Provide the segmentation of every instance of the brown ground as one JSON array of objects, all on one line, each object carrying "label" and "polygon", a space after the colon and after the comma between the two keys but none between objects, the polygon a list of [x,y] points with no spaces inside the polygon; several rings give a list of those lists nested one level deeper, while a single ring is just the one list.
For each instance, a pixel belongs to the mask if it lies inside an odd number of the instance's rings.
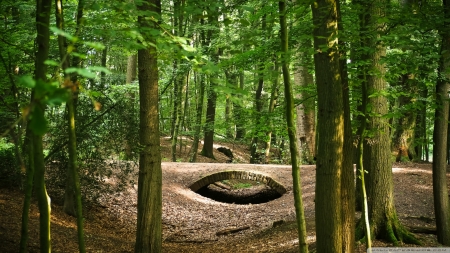
[{"label": "brown ground", "polygon": [[[228,158],[215,150],[216,161],[199,156],[199,164],[175,163],[168,163],[170,155],[169,149],[170,141],[162,138],[163,166],[163,252],[297,252],[298,244],[296,227],[293,221],[295,216],[289,166],[271,165],[263,165],[223,164]],[[85,208],[85,233],[87,252],[132,252],[135,236],[136,214],[136,185],[124,192],[105,196],[99,200],[101,204]],[[191,191],[187,187],[197,177],[222,169],[232,168],[257,171],[271,176],[285,185],[288,191],[282,197],[264,204],[246,205],[225,204],[210,200]],[[394,164],[395,201],[398,214],[403,224],[409,227],[435,228],[432,193],[431,164]],[[21,214],[23,193],[18,190],[0,189],[0,252],[17,252],[20,239]],[[61,206],[52,203],[52,252],[77,252],[76,226],[75,219],[63,213]],[[314,216],[314,190],[315,166],[304,166],[301,171],[302,175],[303,197],[307,223],[309,249],[315,249]],[[38,230],[39,216],[35,200],[30,211],[29,252],[39,252]],[[248,163],[248,149],[240,145],[225,144],[217,146],[226,146],[232,149],[237,161],[241,163]],[[438,247],[435,235],[429,234],[417,234],[425,247]],[[242,231],[220,236],[215,233],[234,228],[246,228]],[[375,241],[374,247],[384,247],[393,245],[380,241]],[[182,152],[181,161],[186,161],[186,153],[190,150],[188,145]],[[365,252],[364,245],[357,245],[358,252]],[[404,245],[410,247],[414,245]]]}]

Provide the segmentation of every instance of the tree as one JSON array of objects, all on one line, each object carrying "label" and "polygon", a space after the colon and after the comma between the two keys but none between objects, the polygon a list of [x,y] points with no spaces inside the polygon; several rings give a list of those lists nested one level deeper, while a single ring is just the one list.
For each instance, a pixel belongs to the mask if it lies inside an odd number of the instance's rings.
[{"label": "tree", "polygon": [[450,68],[450,31],[448,28],[448,19],[450,16],[450,2],[443,0],[444,15],[446,22],[440,32],[442,37],[441,52],[438,81],[436,87],[436,103],[433,138],[434,145],[433,148],[433,185],[434,205],[438,242],[444,245],[450,246],[450,218],[446,171],[447,147],[447,141],[449,113],[449,107],[448,94],[450,87],[448,79],[450,76],[449,72]]},{"label": "tree", "polygon": [[[216,73],[214,73],[209,76],[209,87],[207,91],[207,98],[206,119],[204,129],[204,144],[201,153],[204,157],[214,158],[213,150],[215,117],[216,113],[217,93],[215,89],[218,85],[218,78]],[[214,64],[218,64],[221,52],[220,48],[216,45],[214,45],[212,40],[217,36],[219,27],[218,18],[219,14],[217,9],[220,8],[220,3],[216,3],[208,7],[207,13],[208,23],[213,27],[207,31],[206,37],[206,41],[210,43],[209,48],[209,54],[211,58],[211,62]]]},{"label": "tree", "polygon": [[[69,144],[68,143],[69,157],[69,166],[67,175],[67,184],[72,184],[71,186],[66,188],[66,190],[73,191],[65,194],[65,212],[76,216],[77,218],[78,239],[80,252],[85,252],[84,234],[83,227],[82,205],[80,184],[78,172],[78,161],[76,147],[77,147],[75,125],[75,108],[74,101],[78,87],[77,88],[78,83],[72,83],[70,76],[66,71],[69,67],[69,56],[67,55],[66,40],[62,35],[58,35],[58,45],[62,68],[64,72],[64,77],[63,86],[69,88],[69,96],[66,105],[68,113],[68,117],[67,124]],[[55,0],[56,14],[56,20],[57,28],[62,31],[64,28],[63,5],[61,0]],[[76,210],[72,210],[74,203],[73,196],[74,194],[76,205]],[[69,203],[71,205],[67,205],[68,198],[70,198]],[[83,5],[83,0],[78,3]]]},{"label": "tree", "polygon": [[342,252],[342,229],[341,178],[343,161],[344,129],[344,113],[341,77],[339,61],[340,55],[338,49],[338,30],[339,12],[337,0],[329,1],[321,0],[316,2],[311,6],[313,15],[314,34],[314,47],[315,51],[314,58],[318,99],[318,156],[317,156],[315,205],[316,219],[317,252]]},{"label": "tree", "polygon": [[157,0],[144,1],[136,7],[141,11],[142,15],[138,17],[138,22],[144,39],[143,44],[146,48],[138,50],[138,76],[139,80],[140,116],[139,136],[140,148],[139,164],[137,228],[135,252],[161,252],[162,242],[162,177],[160,147],[158,102],[158,74],[156,40],[153,34],[158,32],[159,23],[161,12],[161,2]]},{"label": "tree", "polygon": [[308,252],[308,247],[306,241],[307,234],[306,231],[306,227],[302,197],[300,174],[300,166],[299,151],[297,139],[296,127],[294,117],[295,110],[293,101],[292,88],[290,81],[288,53],[288,36],[286,20],[286,1],[279,1],[280,28],[282,63],[281,64],[283,75],[286,111],[286,117],[290,146],[292,168],[293,186],[296,216],[296,220],[298,232],[299,244],[299,252],[306,253]]},{"label": "tree", "polygon": [[35,64],[35,75],[36,85],[32,92],[31,99],[32,110],[29,125],[31,139],[30,141],[33,161],[29,164],[34,167],[34,183],[38,200],[40,229],[39,228],[40,246],[40,252],[51,252],[50,217],[51,208],[50,205],[50,199],[47,193],[45,181],[45,167],[43,151],[43,143],[42,138],[46,130],[46,122],[44,114],[45,108],[45,92],[39,91],[38,87],[45,90],[49,85],[46,78],[47,68],[45,62],[48,59],[50,35],[49,29],[51,9],[51,0],[39,0],[36,6],[36,19],[37,39],[36,37],[37,50]]},{"label": "tree", "polygon": [[[396,244],[399,241],[412,242],[417,243],[417,241],[399,222],[394,204],[393,189],[392,166],[390,158],[390,147],[389,124],[388,120],[385,116],[388,111],[388,102],[386,97],[382,93],[386,90],[387,84],[384,78],[386,70],[382,59],[386,54],[386,45],[379,39],[385,31],[386,24],[379,22],[379,18],[386,15],[387,2],[383,0],[375,0],[371,6],[367,5],[361,5],[362,9],[361,12],[368,35],[365,39],[366,43],[364,47],[371,48],[368,57],[370,64],[365,75],[367,79],[367,102],[366,121],[367,133],[365,136],[363,149],[364,169],[368,171],[366,175],[368,202],[368,210],[370,225],[370,231],[373,238],[382,237]],[[360,220],[359,231],[357,231],[357,239],[362,239],[363,220]]]}]

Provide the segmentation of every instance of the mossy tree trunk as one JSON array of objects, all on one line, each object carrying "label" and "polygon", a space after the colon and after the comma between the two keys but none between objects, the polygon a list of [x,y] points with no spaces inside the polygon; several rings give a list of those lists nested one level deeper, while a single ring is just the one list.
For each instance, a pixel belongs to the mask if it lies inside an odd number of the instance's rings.
[{"label": "mossy tree trunk", "polygon": [[[373,238],[383,238],[397,245],[399,242],[418,243],[414,236],[405,229],[400,223],[398,219],[394,203],[392,166],[390,148],[389,123],[386,117],[382,117],[388,113],[388,102],[386,97],[381,94],[387,89],[387,84],[384,78],[385,72],[385,67],[381,60],[386,54],[386,47],[380,40],[382,34],[384,33],[385,25],[378,22],[380,17],[384,17],[388,2],[384,0],[375,0],[372,6],[366,5],[360,5],[364,8],[362,11],[366,16],[368,31],[372,31],[372,36],[369,36],[367,47],[373,49],[370,53],[370,65],[367,74],[367,98],[366,132],[363,147],[363,168],[368,171],[365,178],[367,189],[369,222],[371,227],[370,231]],[[364,237],[363,228],[364,220],[360,220],[357,232],[356,238],[360,239]]]},{"label": "mossy tree trunk", "polygon": [[[63,208],[64,212],[72,216],[76,216],[76,196],[74,187],[75,183],[72,172],[68,169],[64,198],[64,203]],[[73,105],[73,114],[76,115],[77,100],[78,94],[78,77],[75,72],[70,79],[72,84],[71,87],[73,88],[70,101]],[[75,35],[80,35],[83,23],[83,13],[85,1],[84,0],[80,0],[77,6],[76,26]],[[71,67],[80,67],[81,58],[75,55],[72,58],[72,62]],[[76,53],[78,44],[76,42],[73,46],[74,46],[74,50]],[[67,64],[69,67],[69,61],[63,64]]]},{"label": "mossy tree trunk", "polygon": [[306,240],[307,237],[304,211],[302,197],[302,193],[300,175],[300,166],[299,151],[297,139],[297,133],[295,121],[295,110],[292,91],[292,86],[290,82],[288,44],[288,36],[286,20],[286,1],[279,1],[279,14],[280,26],[281,48],[282,55],[281,58],[281,65],[283,76],[286,113],[286,117],[290,146],[289,146],[291,155],[292,171],[293,182],[294,202],[296,214],[296,220],[298,232],[299,246],[299,252],[304,253],[308,253],[308,246]]},{"label": "mossy tree trunk", "polygon": [[[75,196],[75,200],[70,201],[72,206],[75,202],[75,210],[70,210],[77,219],[77,223],[79,252],[86,252],[85,247],[82,208],[82,201],[80,185],[78,171],[78,167],[76,147],[75,115],[74,98],[74,87],[76,88],[77,84],[72,83],[68,74],[64,74],[64,86],[69,88],[69,97],[66,105],[68,113],[67,126],[69,141],[68,145],[69,155],[68,178],[71,178],[70,183],[74,184],[68,189],[73,189],[73,195]],[[58,44],[62,68],[64,72],[70,65],[69,56],[67,55],[66,42],[65,37],[58,35]],[[64,30],[64,24],[63,5],[61,0],[55,0],[56,12],[56,24],[59,29]]]},{"label": "mossy tree trunk", "polygon": [[[31,139],[33,154],[33,163],[35,171],[34,178],[34,184],[38,201],[39,215],[39,224],[40,252],[51,252],[50,216],[51,210],[50,199],[47,193],[45,181],[45,167],[43,151],[43,133],[42,129],[38,131],[36,128],[36,124],[34,124],[35,130],[31,125]],[[51,8],[52,0],[41,0],[37,1],[36,10],[36,20],[37,36],[36,40],[37,50],[35,64],[35,78],[37,82],[42,82],[43,86],[49,84],[44,84],[46,81],[47,68],[44,62],[48,59],[50,35],[49,29]],[[38,121],[38,119],[42,119],[45,121],[44,115],[45,109],[45,105],[39,100],[43,98],[37,96],[35,90],[32,91],[31,104],[34,104],[33,109],[33,115],[32,120]]]},{"label": "mossy tree trunk", "polygon": [[[342,172],[341,183],[342,205],[342,252],[349,253],[355,252],[355,176],[353,162],[353,143],[351,119],[349,81],[347,63],[347,49],[345,46],[345,41],[343,38],[339,38],[339,50],[340,56],[339,65],[341,77],[344,118],[344,134],[343,153]],[[340,4],[338,1],[337,6],[339,15],[338,18],[338,28],[341,32],[344,28],[341,21],[340,8]]]},{"label": "mossy tree trunk", "polygon": [[393,150],[396,155],[396,162],[406,161],[410,161],[416,158],[416,155],[414,147],[414,141],[416,125],[417,106],[415,101],[416,97],[417,84],[415,80],[413,74],[405,74],[400,77],[399,85],[401,86],[401,90],[409,94],[402,94],[398,99],[398,107],[402,117],[399,117],[395,130],[393,140]]},{"label": "mossy tree trunk", "polygon": [[[162,177],[159,126],[158,97],[158,79],[157,50],[153,45],[147,48],[138,50],[138,67],[140,106],[140,114],[139,137],[140,147],[138,189],[137,220],[137,227],[135,248],[135,252],[161,252],[162,246]],[[137,8],[145,15],[138,17],[139,26],[145,29],[158,30],[157,20],[160,20],[161,6],[160,0],[143,1]],[[151,45],[156,44],[156,37],[143,32],[144,39]]]},{"label": "mossy tree trunk", "polygon": [[317,252],[341,252],[343,247],[342,210],[341,175],[342,177],[344,134],[344,116],[343,99],[338,47],[338,30],[339,10],[337,1],[318,0],[312,6],[314,30],[314,56],[318,101],[318,150],[316,172],[316,182],[315,199]]}]

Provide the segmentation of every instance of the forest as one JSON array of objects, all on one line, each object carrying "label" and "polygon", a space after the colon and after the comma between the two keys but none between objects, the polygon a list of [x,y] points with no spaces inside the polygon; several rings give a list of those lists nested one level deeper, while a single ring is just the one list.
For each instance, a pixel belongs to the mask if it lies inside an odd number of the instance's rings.
[{"label": "forest", "polygon": [[450,217],[447,168],[450,163],[449,122],[450,57],[450,2],[446,0],[317,0],[311,1],[289,0],[272,1],[238,0],[135,0],[125,1],[85,0],[2,0],[0,29],[0,230],[1,252],[168,252],[363,252],[374,247],[450,247]]}]

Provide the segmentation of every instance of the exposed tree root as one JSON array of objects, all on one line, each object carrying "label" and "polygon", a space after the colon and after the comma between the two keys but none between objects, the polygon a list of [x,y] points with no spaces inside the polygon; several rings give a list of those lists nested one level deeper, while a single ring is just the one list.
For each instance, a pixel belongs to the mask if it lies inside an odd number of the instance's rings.
[{"label": "exposed tree root", "polygon": [[[372,239],[380,239],[385,240],[392,243],[396,246],[398,246],[402,243],[421,245],[422,243],[410,232],[402,225],[400,223],[398,219],[394,216],[389,219],[383,224],[376,226],[372,226],[373,223],[371,221],[371,229]],[[363,243],[365,243],[366,239],[364,228],[364,222],[360,219],[357,224],[356,231],[355,230],[356,241]]]}]

